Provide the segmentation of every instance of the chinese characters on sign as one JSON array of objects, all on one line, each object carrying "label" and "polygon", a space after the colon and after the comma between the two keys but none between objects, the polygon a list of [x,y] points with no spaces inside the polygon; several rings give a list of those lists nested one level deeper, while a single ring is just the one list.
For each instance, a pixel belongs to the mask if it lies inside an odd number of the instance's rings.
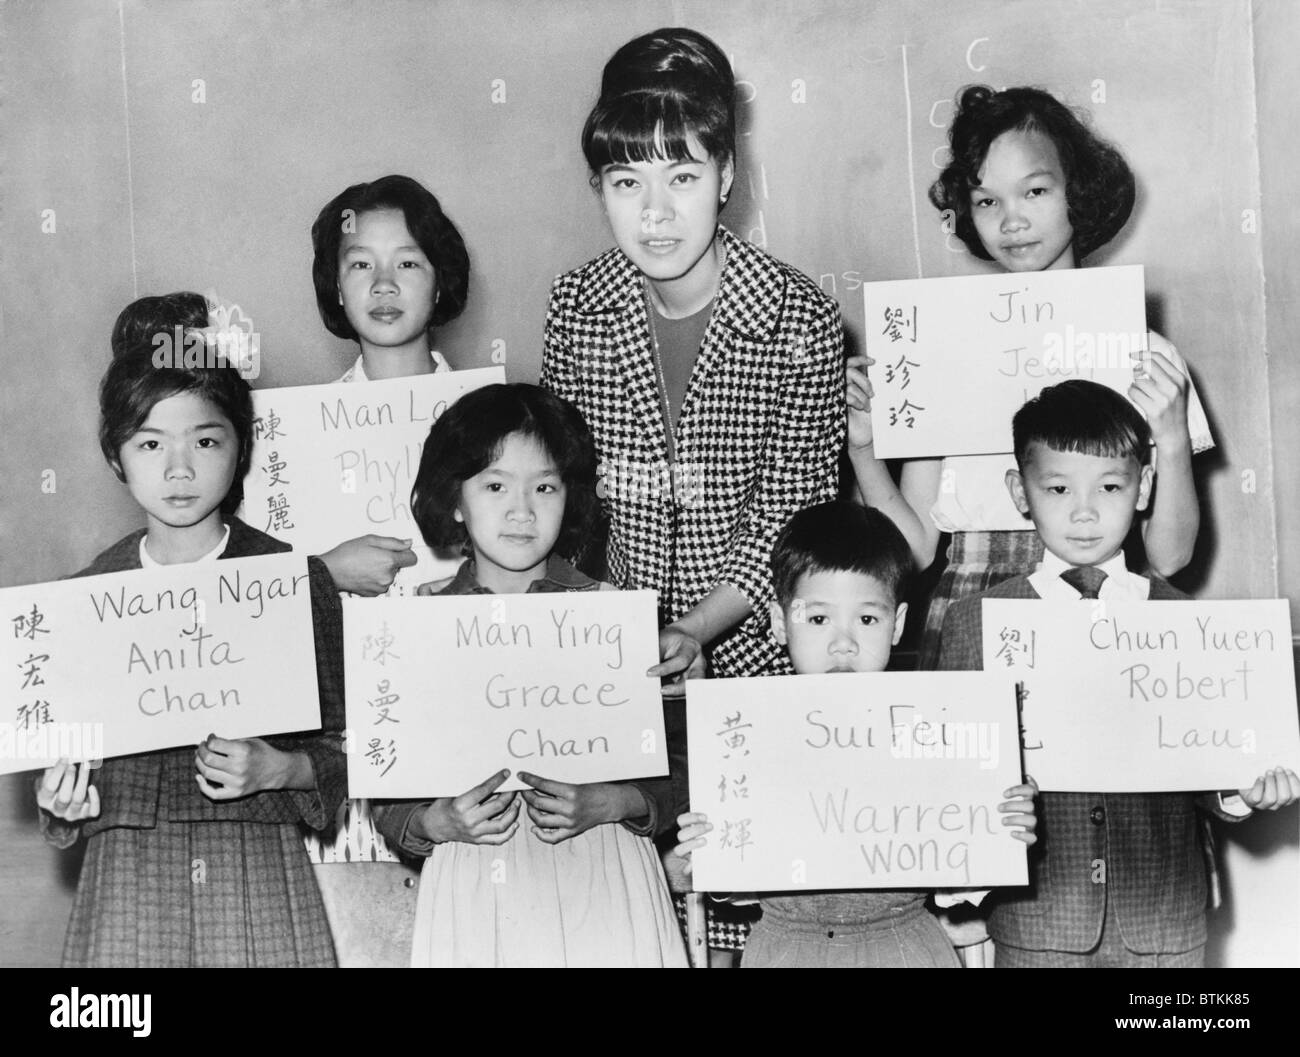
[{"label": "chinese characters on sign", "polygon": [[[21,680],[16,696],[19,702],[15,717],[15,723],[18,731],[31,732],[51,722],[50,703],[43,695],[49,691],[37,689],[46,685],[42,672],[44,667],[50,660],[50,653],[36,653],[34,648],[27,651],[27,655],[17,665]],[[46,617],[35,602],[29,611],[22,612],[11,619],[15,639],[26,639],[36,643],[38,635],[48,635],[52,629],[46,625]]]},{"label": "chinese characters on sign", "polygon": [[[902,395],[913,382],[913,374],[920,366],[919,362],[908,359],[905,353],[896,359],[890,358],[885,367],[884,378],[887,400],[892,402],[888,404],[889,426],[896,426],[901,421],[905,427],[911,429],[916,425],[916,412],[924,412],[925,408],[914,403]],[[906,339],[915,345],[917,338],[917,307],[913,305],[908,309],[897,307],[886,307],[884,311],[884,327],[880,334],[888,337],[891,343]]]},{"label": "chinese characters on sign", "polygon": [[722,717],[721,728],[714,733],[721,743],[720,758],[722,762],[718,784],[719,804],[726,805],[718,810],[719,843],[722,848],[734,851],[743,861],[746,849],[753,843],[751,832],[752,818],[741,814],[746,806],[738,801],[747,801],[749,795],[748,776],[743,769],[743,761],[751,754],[747,742],[752,734],[752,723],[745,722],[741,711],[737,709],[734,714]]},{"label": "chinese characters on sign", "polygon": [[[276,449],[266,452],[265,464],[258,469],[268,478],[266,489],[272,493],[267,498],[268,518],[264,531],[273,534],[293,529],[292,512],[290,502],[284,491],[284,486],[291,483],[284,473],[287,468],[287,462]],[[253,423],[255,439],[265,442],[270,442],[286,435],[281,428],[281,420],[273,408],[268,408],[266,415],[255,418]],[[280,491],[272,491],[278,487]]]}]

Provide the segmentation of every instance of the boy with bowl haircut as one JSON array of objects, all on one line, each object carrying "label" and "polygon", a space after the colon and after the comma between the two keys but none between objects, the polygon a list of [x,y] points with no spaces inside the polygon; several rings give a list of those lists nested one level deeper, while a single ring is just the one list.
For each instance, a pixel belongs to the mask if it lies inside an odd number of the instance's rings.
[{"label": "boy with bowl haircut", "polygon": [[[842,501],[822,503],[795,514],[778,536],[771,559],[775,599],[769,612],[774,639],[786,650],[797,674],[883,672],[902,633],[907,604],[901,600],[914,565],[908,544],[894,524],[876,509]],[[740,965],[745,967],[959,967],[959,960],[941,926],[926,908],[927,890],[879,890],[764,893],[760,900],[764,914],[750,936]],[[1005,826],[1016,827],[1012,835],[1028,844],[1034,843],[1034,788],[1023,783],[1005,791],[1007,801],[999,805]],[[677,856],[685,857],[704,844],[712,827],[704,813],[689,812],[679,816]]]},{"label": "boy with bowl haircut", "polygon": [[[1207,868],[1197,805],[1230,822],[1300,799],[1300,779],[1290,770],[1272,769],[1238,794],[1057,792],[1038,795],[1041,842],[1029,856],[1030,886],[995,893],[989,925],[999,967],[1198,967],[1203,964],[1206,929]],[[1141,415],[1124,397],[1092,381],[1071,380],[1046,389],[1023,406],[1012,421],[1017,469],[1007,472],[1007,486],[1018,509],[1030,519],[1045,545],[1044,559],[1034,573],[1015,577],[976,597],[954,603],[943,623],[940,670],[982,670],[982,599],[1184,600],[1188,597],[1160,579],[1129,572],[1122,548],[1136,514],[1148,506],[1153,485],[1150,430]]]}]

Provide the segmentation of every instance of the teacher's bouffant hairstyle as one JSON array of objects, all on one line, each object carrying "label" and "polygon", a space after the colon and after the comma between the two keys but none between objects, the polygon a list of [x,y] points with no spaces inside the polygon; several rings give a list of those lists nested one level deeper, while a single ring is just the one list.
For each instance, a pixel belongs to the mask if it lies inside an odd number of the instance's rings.
[{"label": "teacher's bouffant hairstyle", "polygon": [[782,608],[788,608],[795,597],[800,579],[807,574],[847,572],[870,576],[889,590],[896,605],[903,600],[915,566],[910,547],[900,531],[888,517],[875,508],[844,500],[820,503],[797,512],[781,530],[774,545],[771,561],[775,598]]},{"label": "teacher's bouffant hairstyle", "polygon": [[436,550],[460,547],[464,554],[471,554],[465,525],[454,518],[463,483],[487,468],[498,456],[507,438],[516,432],[537,441],[553,460],[566,488],[565,514],[554,550],[562,557],[573,559],[583,550],[597,514],[596,459],[593,438],[583,417],[571,403],[533,384],[493,384],[464,394],[435,421],[426,440],[411,497],[411,512],[427,545]]},{"label": "teacher's bouffant hairstyle", "polygon": [[457,226],[445,215],[437,198],[416,180],[402,175],[390,175],[368,183],[360,183],[349,187],[323,207],[310,230],[314,252],[312,272],[318,310],[328,332],[352,341],[358,338],[339,301],[338,271],[340,246],[346,225],[367,212],[386,209],[399,210],[404,216],[407,228],[431,264],[435,274],[434,303],[429,325],[430,337],[434,328],[458,317],[464,309],[467,299],[470,265],[468,253]]},{"label": "teacher's bouffant hairstyle", "polygon": [[992,142],[1007,131],[1038,131],[1054,142],[1066,180],[1066,199],[1076,255],[1080,260],[1112,240],[1129,220],[1136,195],[1134,175],[1120,152],[1094,134],[1077,114],[1046,91],[1030,87],[1016,87],[997,92],[986,86],[971,86],[960,92],[949,131],[951,159],[929,190],[930,202],[941,211],[952,210],[955,217],[955,232],[974,256],[987,261],[993,259],[978,236],[971,214],[971,190],[979,185],[979,175]]},{"label": "teacher's bouffant hairstyle", "polygon": [[1043,390],[1019,409],[1013,419],[1013,448],[1018,466],[1024,470],[1031,444],[1038,443],[1053,451],[1070,452],[1107,458],[1133,458],[1142,466],[1150,463],[1152,438],[1148,422],[1126,397],[1099,383],[1082,379],[1071,379]]},{"label": "teacher's bouffant hairstyle", "polygon": [[224,515],[237,512],[243,498],[242,486],[251,462],[254,414],[250,387],[236,366],[158,366],[155,362],[155,350],[151,339],[114,349],[114,358],[101,382],[99,395],[100,411],[99,438],[102,452],[119,480],[125,480],[120,458],[121,449],[144,424],[156,404],[173,396],[191,393],[209,402],[231,423],[240,450],[232,486],[219,508]]},{"label": "teacher's bouffant hairstyle", "polygon": [[663,28],[637,38],[622,46],[604,67],[600,97],[588,117],[582,133],[582,146],[595,187],[604,165],[659,160],[682,161],[692,157],[686,140],[693,135],[719,165],[734,161],[736,133],[735,79],[728,59],[711,39],[691,29]]}]

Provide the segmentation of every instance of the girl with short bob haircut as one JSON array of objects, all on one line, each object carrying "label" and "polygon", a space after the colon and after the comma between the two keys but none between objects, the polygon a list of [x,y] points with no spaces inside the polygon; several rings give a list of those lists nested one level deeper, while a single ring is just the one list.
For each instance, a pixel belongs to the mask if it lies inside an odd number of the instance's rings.
[{"label": "girl with short bob haircut", "polygon": [[[462,236],[434,194],[408,175],[390,175],[346,188],[321,209],[311,229],[313,251],[312,277],[320,317],[330,334],[359,343],[359,356],[338,381],[356,383],[450,371],[452,367],[434,344],[436,328],[460,316],[467,301],[470,261]],[[414,910],[411,871],[377,834],[366,800],[352,800],[341,809],[335,825],[324,836],[309,835],[307,847],[336,932],[341,959],[347,964],[394,965],[406,958],[405,942]],[[341,590],[367,597],[389,592],[400,571],[417,563],[411,540],[371,533],[338,544],[321,557]],[[392,922],[391,931],[375,927],[374,921]]]},{"label": "girl with short bob haircut", "polygon": [[[1097,136],[1075,112],[1041,89],[1020,86],[999,91],[976,85],[960,92],[949,131],[952,159],[929,191],[934,206],[955,216],[955,231],[974,255],[1012,273],[1072,268],[1115,238],[1131,216],[1135,199],[1135,179],[1120,151]],[[849,424],[848,451],[862,498],[892,518],[908,540],[919,568],[931,565],[942,532],[952,533],[947,565],[932,595],[919,648],[919,667],[936,666],[944,614],[950,603],[1033,569],[1042,556],[1042,542],[1009,498],[1004,476],[1016,467],[1011,454],[905,460],[898,486],[873,451],[866,358],[850,359],[846,379]],[[1192,455],[1213,446],[1205,414],[1182,357],[1168,340],[1149,330],[1148,350],[1134,353],[1134,380],[1127,395],[1151,425],[1160,483],[1141,530],[1148,563],[1159,576],[1170,577],[1191,560],[1199,524],[1199,508],[1192,471]]]},{"label": "girl with short bob haircut", "polygon": [[419,182],[407,176],[396,174],[349,186],[322,208],[310,231],[314,252],[312,274],[318,309],[326,329],[337,337],[360,342],[364,354],[367,344],[361,307],[347,303],[340,282],[340,256],[347,235],[356,234],[362,217],[368,213],[390,211],[400,213],[411,242],[425,255],[435,277],[422,330],[430,349],[435,328],[459,317],[467,301],[470,262],[460,231],[443,210],[438,199]]},{"label": "girl with short bob haircut", "polygon": [[[86,837],[86,851],[62,955],[66,966],[333,966],[336,960],[324,908],[304,850],[299,824],[324,828],[345,796],[346,766],[339,733],[344,725],[341,652],[342,620],[336,588],[319,559],[307,558],[323,731],[318,733],[228,740],[210,734],[200,745],[109,759],[96,771],[61,760],[43,773],[36,787],[42,832],[50,843],[63,849]],[[108,463],[142,508],[147,525],[106,550],[77,576],[284,552],[291,548],[233,517],[251,450],[253,411],[248,385],[235,366],[157,367],[151,333],[173,326],[177,304],[198,305],[188,293],[129,305],[113,331],[121,339],[100,388],[100,444]],[[194,883],[195,862],[207,864],[203,883]]]},{"label": "girl with short bob haircut", "polygon": [[[375,822],[391,845],[426,860],[419,883],[411,966],[487,967],[552,966],[685,966],[685,954],[663,872],[650,835],[672,823],[671,779],[573,785],[520,771],[523,793],[496,792],[510,773],[503,769],[459,797],[373,804]],[[410,506],[427,542],[436,548],[461,543],[468,557],[454,578],[422,587],[420,594],[552,593],[614,589],[582,574],[563,557],[581,547],[595,508],[595,461],[590,434],[575,407],[537,386],[490,385],[464,395],[433,424],[423,452]]]}]

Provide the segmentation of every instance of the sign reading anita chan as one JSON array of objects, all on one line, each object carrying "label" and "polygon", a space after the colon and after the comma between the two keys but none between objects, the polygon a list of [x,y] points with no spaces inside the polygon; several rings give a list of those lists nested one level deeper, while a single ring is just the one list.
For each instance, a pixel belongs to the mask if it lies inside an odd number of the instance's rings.
[{"label": "sign reading anita chan", "polygon": [[95,759],[196,744],[211,732],[233,739],[321,728],[308,572],[304,555],[279,554],[108,574],[0,590],[0,679],[4,684],[4,711],[0,715],[0,774],[47,767],[60,757]]}]

